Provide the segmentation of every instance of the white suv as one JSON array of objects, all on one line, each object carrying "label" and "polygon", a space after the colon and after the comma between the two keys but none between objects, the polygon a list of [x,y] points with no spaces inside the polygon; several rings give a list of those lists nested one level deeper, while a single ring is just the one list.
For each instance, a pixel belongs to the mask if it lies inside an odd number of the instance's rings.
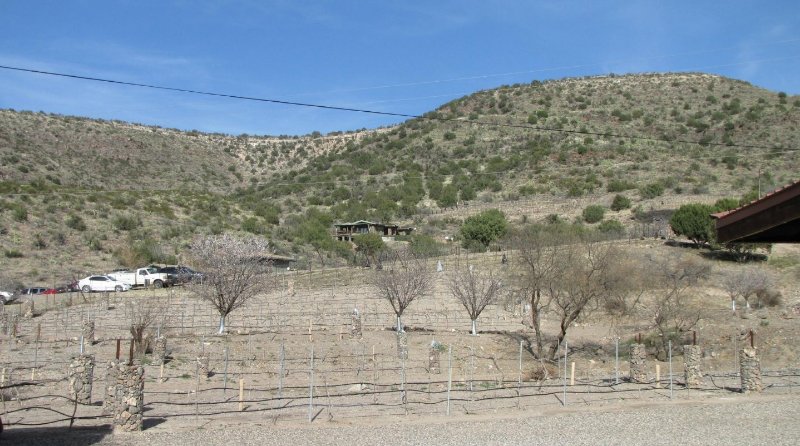
[{"label": "white suv", "polygon": [[127,291],[131,288],[129,284],[124,282],[118,281],[111,277],[104,275],[94,275],[84,278],[78,282],[78,287],[82,292],[87,293],[97,291],[117,291],[115,292]]},{"label": "white suv", "polygon": [[12,292],[0,291],[0,304],[5,304],[14,300],[16,300],[17,296]]}]

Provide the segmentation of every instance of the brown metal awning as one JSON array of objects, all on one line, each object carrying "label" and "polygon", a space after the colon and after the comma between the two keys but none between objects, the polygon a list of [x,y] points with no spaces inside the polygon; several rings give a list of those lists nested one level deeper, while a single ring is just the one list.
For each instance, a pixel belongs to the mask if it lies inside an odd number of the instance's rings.
[{"label": "brown metal awning", "polygon": [[739,208],[729,211],[712,214],[716,221],[717,238],[719,242],[752,243],[800,243],[800,180],[783,188],[774,191],[759,199]]}]

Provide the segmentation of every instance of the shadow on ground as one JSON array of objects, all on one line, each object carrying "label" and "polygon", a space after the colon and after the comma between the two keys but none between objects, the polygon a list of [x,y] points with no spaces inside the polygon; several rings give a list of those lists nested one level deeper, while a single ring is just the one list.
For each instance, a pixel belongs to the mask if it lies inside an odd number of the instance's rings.
[{"label": "shadow on ground", "polygon": [[86,428],[75,427],[71,429],[67,427],[29,427],[19,428],[7,426],[0,437],[0,444],[17,445],[51,445],[78,446],[93,445],[112,435],[112,428],[109,426]]},{"label": "shadow on ground", "polygon": [[[109,425],[96,427],[75,427],[71,429],[65,426],[61,427],[6,427],[0,438],[0,445],[9,445],[22,446],[33,445],[86,446],[110,442],[114,439],[113,428]],[[166,418],[145,418],[143,422],[143,429],[146,430],[164,423]]]}]

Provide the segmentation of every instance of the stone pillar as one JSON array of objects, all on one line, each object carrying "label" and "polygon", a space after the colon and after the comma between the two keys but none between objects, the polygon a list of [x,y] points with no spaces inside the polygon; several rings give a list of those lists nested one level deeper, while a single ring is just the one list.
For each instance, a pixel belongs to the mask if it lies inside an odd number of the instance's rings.
[{"label": "stone pillar", "polygon": [[20,312],[25,319],[30,319],[34,317],[34,302],[31,298],[30,300],[26,300],[21,303],[21,308]]},{"label": "stone pillar", "polygon": [[440,367],[440,354],[441,344],[436,341],[432,341],[429,350],[429,356],[428,369],[429,373],[435,374],[439,374],[441,370]]},{"label": "stone pillar", "polygon": [[208,356],[203,355],[197,357],[198,372],[199,376],[205,379],[208,379],[210,375],[209,363],[210,363]]},{"label": "stone pillar", "polygon": [[12,337],[16,337],[18,333],[18,326],[20,318],[20,314],[13,314],[7,313],[7,321],[6,334]]},{"label": "stone pillar", "polygon": [[685,380],[687,388],[699,387],[703,385],[703,375],[701,369],[702,350],[700,346],[696,345],[683,345]]},{"label": "stone pillar", "polygon": [[639,344],[633,343],[630,348],[630,381],[636,383],[647,383],[646,354],[646,349],[644,344]]},{"label": "stone pillar", "polygon": [[117,368],[116,392],[114,402],[113,419],[114,433],[141,431],[143,427],[143,407],[144,369],[140,366],[129,366],[126,364],[120,364]]},{"label": "stone pillar", "polygon": [[72,361],[69,367],[69,396],[81,404],[91,404],[93,378],[94,360],[94,356],[90,355],[81,355],[72,358]]},{"label": "stone pillar", "polygon": [[742,393],[761,392],[763,388],[761,378],[760,361],[757,356],[757,350],[754,348],[743,348],[740,353],[740,365],[741,387]]},{"label": "stone pillar", "polygon": [[10,333],[9,324],[10,319],[11,315],[10,313],[2,313],[4,314],[0,314],[0,333],[4,335],[8,335]]},{"label": "stone pillar", "polygon": [[350,335],[352,339],[362,339],[362,323],[360,314],[358,310],[355,308],[351,316],[351,324]]},{"label": "stone pillar", "polygon": [[406,332],[396,332],[397,342],[397,346],[398,358],[404,360],[408,358],[408,340]]},{"label": "stone pillar", "polygon": [[82,334],[85,342],[91,345],[95,342],[95,321],[85,321],[82,326]]},{"label": "stone pillar", "polygon": [[120,362],[117,360],[113,360],[106,363],[106,380],[104,397],[103,402],[103,414],[110,415],[114,415],[117,384],[117,379]]},{"label": "stone pillar", "polygon": [[152,354],[153,358],[152,365],[161,365],[165,363],[165,361],[167,350],[167,340],[165,336],[161,336],[156,338],[154,344]]}]

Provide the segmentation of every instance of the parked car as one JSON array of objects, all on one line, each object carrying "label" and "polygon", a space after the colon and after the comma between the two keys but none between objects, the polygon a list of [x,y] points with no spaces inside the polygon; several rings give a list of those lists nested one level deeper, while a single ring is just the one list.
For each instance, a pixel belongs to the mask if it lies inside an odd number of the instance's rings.
[{"label": "parked car", "polygon": [[30,288],[26,288],[21,290],[16,294],[21,295],[35,295],[44,293],[47,289],[46,287],[32,287]]},{"label": "parked car", "polygon": [[174,284],[185,284],[202,278],[202,274],[193,270],[186,266],[176,265],[178,266],[168,266],[159,268],[158,272],[161,273],[167,274]]},{"label": "parked car", "polygon": [[104,275],[94,275],[85,278],[79,281],[78,285],[82,292],[86,293],[98,291],[113,291],[117,292],[128,291],[131,287],[129,284],[116,280],[112,277]]},{"label": "parked car", "polygon": [[133,287],[143,286],[145,287],[152,286],[155,288],[161,288],[170,286],[174,283],[168,276],[167,274],[160,273],[156,267],[147,267],[143,268],[139,268],[133,271],[112,272],[107,275],[118,281],[126,283]]},{"label": "parked car", "polygon": [[0,291],[0,304],[6,304],[12,301],[16,300],[17,296],[15,293],[11,292],[4,291]]}]

